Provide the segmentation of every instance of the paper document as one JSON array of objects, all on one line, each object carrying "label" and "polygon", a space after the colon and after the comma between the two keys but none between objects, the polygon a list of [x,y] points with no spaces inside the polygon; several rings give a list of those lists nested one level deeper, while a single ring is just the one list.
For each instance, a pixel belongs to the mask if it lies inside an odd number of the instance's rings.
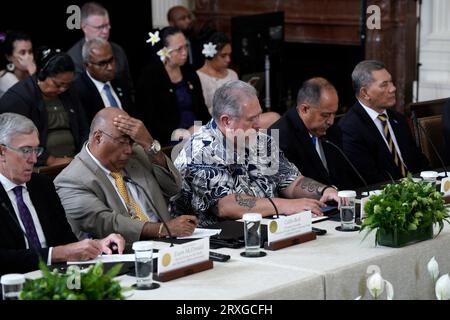
[{"label": "paper document", "polygon": [[177,237],[177,239],[190,239],[201,238],[210,237],[221,233],[221,229],[213,229],[199,228],[195,228],[195,229],[192,235],[191,236],[181,237]]},{"label": "paper document", "polygon": [[[82,264],[94,264],[99,261],[102,261],[103,263],[126,262],[131,262],[135,261],[135,255],[133,254],[114,254],[112,255],[100,255],[96,257],[96,258],[92,260],[82,261],[68,261],[67,263],[68,265],[77,264],[75,265]],[[155,256],[155,253],[153,253],[153,256]]]}]

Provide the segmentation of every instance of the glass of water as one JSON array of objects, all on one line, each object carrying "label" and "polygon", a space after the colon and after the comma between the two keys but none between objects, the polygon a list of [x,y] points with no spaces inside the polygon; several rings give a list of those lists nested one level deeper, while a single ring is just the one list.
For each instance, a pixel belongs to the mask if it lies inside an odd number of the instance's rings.
[{"label": "glass of water", "polygon": [[19,295],[23,288],[23,284],[25,283],[25,278],[23,274],[6,274],[1,277],[0,281],[2,288],[2,292],[3,300],[17,300],[19,299]]},{"label": "glass of water", "polygon": [[338,195],[340,202],[340,210],[341,230],[346,231],[355,230],[355,204],[356,192],[351,190],[347,190],[345,191],[338,191]]},{"label": "glass of water", "polygon": [[153,243],[150,241],[137,241],[139,242],[134,242],[132,247],[135,253],[135,266],[136,282],[137,289],[148,289],[152,287],[153,281]]},{"label": "glass of water", "polygon": [[260,228],[262,219],[262,215],[258,213],[247,213],[243,215],[244,226],[245,248],[245,256],[260,256],[260,251],[261,239]]}]

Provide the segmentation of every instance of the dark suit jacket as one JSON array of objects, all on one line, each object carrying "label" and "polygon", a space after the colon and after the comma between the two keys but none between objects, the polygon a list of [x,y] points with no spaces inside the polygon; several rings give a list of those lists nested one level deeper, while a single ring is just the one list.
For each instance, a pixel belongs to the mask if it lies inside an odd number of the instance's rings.
[{"label": "dark suit jacket", "polygon": [[[343,147],[345,152],[366,180],[368,184],[372,184],[392,179],[399,179],[402,177],[399,167],[395,164],[393,156],[388,148],[376,126],[362,106],[357,102],[338,123],[343,133]],[[416,173],[430,168],[428,161],[415,144],[408,125],[404,116],[397,112],[392,110],[386,110],[404,161],[407,167],[409,172]]]},{"label": "dark suit jacket", "polygon": [[[46,264],[48,255],[48,248],[42,248],[39,253],[31,249],[26,249],[24,236],[19,226],[12,204],[1,183],[0,184],[0,202],[3,202],[9,209],[9,213],[0,205],[0,274],[15,273],[24,273],[38,269],[39,255]],[[49,178],[34,173],[31,180],[27,184],[27,188],[32,202],[38,215],[48,247],[52,247],[72,243],[78,241],[73,233],[67,220],[62,206],[53,184]]]},{"label": "dark suit jacket", "polygon": [[[290,108],[270,129],[279,129],[279,142],[280,148],[284,153],[290,162],[296,165],[303,175],[327,185],[335,185],[340,189],[353,189],[362,184],[357,178],[350,166],[339,152],[332,146],[322,141],[321,142],[329,171],[327,171],[313,145],[309,133],[302,120],[299,116],[296,108]],[[323,137],[342,148],[341,130],[336,126],[332,126],[327,131],[326,135]]]},{"label": "dark suit jacket", "polygon": [[[113,42],[109,41],[111,45],[116,65],[116,73],[115,78],[123,82],[121,83],[126,83],[129,88],[133,91],[133,84],[127,57],[125,52],[121,46]],[[85,38],[83,37],[67,52],[71,57],[75,65],[77,74],[82,74],[85,70],[85,68],[82,57],[82,48],[85,42]]]},{"label": "dark suit jacket", "polygon": [[[98,90],[93,81],[89,77],[85,71],[74,81],[73,86],[76,90],[88,122],[90,123],[98,111],[99,111],[105,107],[104,103]],[[131,89],[119,79],[118,80],[114,79],[111,83],[113,88],[120,100],[123,109],[132,116],[136,116],[133,101],[132,103]]]},{"label": "dark suit jacket", "polygon": [[446,165],[450,164],[450,100],[449,98],[445,104],[442,119],[443,133],[444,143],[444,148],[443,146],[445,161]]},{"label": "dark suit jacket", "polygon": [[[12,87],[4,94],[0,100],[0,113],[11,112],[20,114],[32,120],[36,126],[39,132],[40,145],[44,147],[47,145],[48,125],[48,115],[42,95],[37,83],[36,76],[31,76],[26,79],[18,83]],[[74,89],[72,87],[58,96],[69,116],[70,128],[75,142],[75,146],[78,152],[86,139],[87,139],[89,130],[84,113],[81,107],[80,102]],[[38,165],[45,165],[47,159],[49,155],[46,151],[38,158]]]},{"label": "dark suit jacket", "polygon": [[[154,138],[160,141],[163,146],[170,144],[172,131],[177,129],[180,121],[180,114],[177,97],[175,91],[175,87],[171,81],[162,63],[149,64],[144,70],[137,87],[136,96],[136,102],[141,119]],[[197,74],[188,64],[181,67],[183,79],[188,85],[192,100],[193,110],[196,116],[197,120],[201,120],[205,124],[210,119],[210,115],[206,106],[204,100],[201,84]]]}]

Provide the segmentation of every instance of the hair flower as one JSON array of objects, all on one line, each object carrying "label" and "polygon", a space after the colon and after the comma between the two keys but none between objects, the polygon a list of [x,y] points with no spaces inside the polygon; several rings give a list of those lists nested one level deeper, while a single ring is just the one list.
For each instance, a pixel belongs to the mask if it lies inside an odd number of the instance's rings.
[{"label": "hair flower", "polygon": [[213,43],[211,42],[208,43],[203,45],[203,48],[202,53],[205,57],[209,57],[213,58],[216,54],[217,53],[216,46],[215,44],[211,44]]},{"label": "hair flower", "polygon": [[154,32],[156,33],[149,32],[149,39],[145,41],[147,42],[145,43],[151,43],[152,47],[153,46],[160,41],[159,35],[159,31]]},{"label": "hair flower", "polygon": [[162,49],[157,52],[157,54],[160,58],[162,62],[165,62],[167,58],[170,58],[170,52],[171,52],[167,47],[163,47]]}]

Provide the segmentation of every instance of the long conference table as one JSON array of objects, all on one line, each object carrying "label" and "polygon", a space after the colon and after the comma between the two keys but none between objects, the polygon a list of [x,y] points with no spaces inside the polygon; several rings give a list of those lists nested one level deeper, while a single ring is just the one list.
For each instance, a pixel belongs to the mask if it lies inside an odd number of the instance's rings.
[{"label": "long conference table", "polygon": [[[450,226],[446,226],[437,238],[421,242],[401,248],[392,248],[374,245],[374,231],[363,240],[365,232],[341,232],[334,229],[340,222],[326,220],[313,225],[327,230],[326,234],[310,241],[276,251],[266,251],[268,256],[257,258],[247,258],[239,256],[243,249],[222,248],[213,251],[231,255],[231,259],[226,263],[214,262],[214,268],[209,270],[167,282],[160,283],[160,289],[145,291],[133,290],[127,294],[127,299],[152,300],[225,300],[256,299],[261,300],[294,299],[333,300],[340,299],[351,300],[361,296],[361,299],[373,299],[366,289],[367,269],[380,268],[382,277],[392,283],[394,290],[394,299],[435,299],[434,285],[427,270],[427,263],[434,256],[439,264],[441,275],[450,272]],[[117,278],[125,288],[135,284],[135,277],[124,275]],[[386,297],[385,292],[380,299]]]}]

